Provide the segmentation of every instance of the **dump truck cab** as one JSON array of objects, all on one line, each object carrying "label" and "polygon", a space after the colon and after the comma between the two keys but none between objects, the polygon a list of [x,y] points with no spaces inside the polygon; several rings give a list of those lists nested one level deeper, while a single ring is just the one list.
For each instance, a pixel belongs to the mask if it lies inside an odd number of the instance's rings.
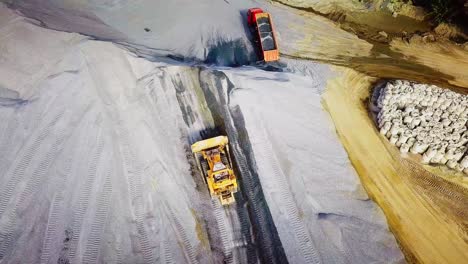
[{"label": "dump truck cab", "polygon": [[216,137],[196,142],[192,146],[192,151],[196,160],[199,169],[209,190],[212,197],[218,197],[220,200],[222,205],[228,205],[235,202],[234,193],[237,192],[237,180],[232,167],[232,163],[229,151],[228,138],[223,136]]},{"label": "dump truck cab", "polygon": [[257,43],[260,52],[259,54],[262,60],[266,62],[277,61],[279,60],[279,53],[278,46],[273,26],[272,20],[270,14],[265,12],[259,8],[250,8],[247,13],[247,22],[249,26],[252,30]]},{"label": "dump truck cab", "polygon": [[263,10],[259,8],[252,8],[248,10],[247,15],[248,24],[249,26],[253,26],[255,23],[256,19],[255,14],[263,13]]}]

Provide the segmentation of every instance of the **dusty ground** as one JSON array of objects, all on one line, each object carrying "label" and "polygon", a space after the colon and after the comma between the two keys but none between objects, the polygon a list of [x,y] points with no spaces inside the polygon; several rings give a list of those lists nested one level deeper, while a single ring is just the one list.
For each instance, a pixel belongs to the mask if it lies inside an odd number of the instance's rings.
[{"label": "dusty ground", "polygon": [[[341,68],[337,71],[343,74],[329,83],[323,102],[332,117],[341,140],[368,193],[384,210],[391,228],[395,234],[409,262],[420,263],[465,263],[468,258],[468,216],[468,183],[467,178],[438,167],[424,166],[412,157],[402,157],[398,151],[379,135],[368,113],[366,101],[374,84],[380,80],[388,78],[405,79],[435,84],[464,93],[468,91],[468,76],[466,71],[468,64],[468,53],[465,48],[435,34],[433,39],[429,34],[411,32],[428,30],[426,25],[416,22],[409,28],[410,18],[394,20],[390,17],[376,16],[355,4],[346,15],[337,11],[336,7],[350,1],[334,1],[324,5],[322,1],[276,1],[294,5],[290,10],[298,15],[302,23],[291,20],[289,27],[296,27],[296,32],[281,35],[282,39],[289,40],[282,48],[283,56],[316,60],[352,68],[357,71]],[[381,30],[385,30],[387,36],[377,33]],[[365,22],[373,26],[361,26]],[[273,5],[284,8],[282,4]]]},{"label": "dusty ground", "polygon": [[[321,15],[311,9],[300,7],[288,7],[280,3],[275,3],[271,8],[274,15],[285,22],[277,27],[280,34],[282,56],[287,57],[317,60],[337,65],[350,67],[371,76],[382,78],[395,78],[414,79],[423,82],[433,82],[453,86],[468,87],[468,76],[465,69],[468,58],[468,53],[464,46],[456,44],[448,40],[428,32],[429,28],[426,24],[409,17],[400,17],[394,18],[387,15],[375,15],[378,13],[351,11],[345,14],[346,18],[339,20]],[[278,11],[286,9],[296,16],[285,17],[283,13]],[[378,33],[385,30],[387,37]],[[286,30],[291,28],[296,30]]]},{"label": "dusty ground", "polygon": [[324,96],[324,103],[333,118],[337,131],[363,184],[370,195],[383,209],[390,225],[405,252],[408,261],[418,263],[464,263],[468,258],[468,232],[467,225],[468,199],[467,180],[461,180],[461,175],[447,178],[444,173],[437,169],[427,170],[416,161],[409,158],[403,158],[397,150],[387,143],[385,139],[379,135],[368,113],[366,100],[375,79],[351,70],[345,70],[344,75],[329,83],[327,91]]},{"label": "dusty ground", "polygon": [[[460,176],[450,175],[438,168],[424,167],[409,158],[403,158],[379,136],[367,113],[365,101],[374,82],[379,78],[401,78],[437,84],[463,91],[468,87],[468,78],[465,71],[468,58],[468,54],[462,47],[449,42],[433,41],[426,37],[417,35],[404,36],[398,33],[399,28],[388,27],[391,39],[373,30],[369,31],[364,28],[352,28],[353,22],[358,24],[372,17],[359,15],[344,20],[338,12],[331,20],[306,9],[300,10],[283,6],[265,4],[274,15],[280,39],[280,46],[284,57],[317,60],[338,65],[351,67],[363,73],[346,70],[341,76],[330,83],[324,101],[334,121],[338,133],[368,193],[383,209],[390,225],[410,262],[437,263],[464,263],[468,259],[467,246],[467,183]],[[173,240],[163,241],[161,254],[166,257],[172,253],[163,252],[168,245],[175,244]],[[165,225],[169,226],[169,216],[161,226],[168,234],[171,229],[164,229]],[[339,26],[342,21],[348,21],[349,28]],[[28,82],[27,78],[22,79],[18,78],[13,81]],[[386,25],[387,20],[383,19],[379,25]],[[175,259],[184,259],[175,252]],[[408,33],[420,29],[416,27]],[[194,220],[190,225],[196,225]]]}]

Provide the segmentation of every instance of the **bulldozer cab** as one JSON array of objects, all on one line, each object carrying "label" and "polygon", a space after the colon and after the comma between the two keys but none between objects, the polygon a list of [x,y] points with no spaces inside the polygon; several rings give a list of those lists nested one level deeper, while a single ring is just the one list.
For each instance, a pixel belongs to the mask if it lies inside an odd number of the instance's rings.
[{"label": "bulldozer cab", "polygon": [[[229,172],[228,170],[224,170],[224,171],[214,174],[214,181],[216,182],[220,182],[229,178]],[[215,169],[214,172],[216,172]]]}]

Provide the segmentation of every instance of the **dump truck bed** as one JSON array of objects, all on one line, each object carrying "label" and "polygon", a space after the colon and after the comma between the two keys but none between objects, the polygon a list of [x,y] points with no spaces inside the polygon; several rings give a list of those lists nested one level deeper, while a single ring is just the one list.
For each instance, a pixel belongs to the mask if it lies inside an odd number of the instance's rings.
[{"label": "dump truck bed", "polygon": [[275,61],[279,59],[279,53],[275,36],[274,30],[272,25],[271,16],[267,13],[259,13],[255,15],[256,17],[256,22],[259,40],[260,40],[260,44],[262,49],[263,55],[265,61]]}]

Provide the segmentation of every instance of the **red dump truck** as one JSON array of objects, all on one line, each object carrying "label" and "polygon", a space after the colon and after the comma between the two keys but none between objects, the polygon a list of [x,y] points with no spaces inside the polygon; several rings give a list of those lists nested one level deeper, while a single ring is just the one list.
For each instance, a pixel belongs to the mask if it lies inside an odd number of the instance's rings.
[{"label": "red dump truck", "polygon": [[279,52],[274,30],[270,14],[265,12],[259,8],[252,8],[248,10],[247,15],[248,24],[254,34],[255,39],[259,46],[261,59],[266,62],[275,61],[279,60]]}]

